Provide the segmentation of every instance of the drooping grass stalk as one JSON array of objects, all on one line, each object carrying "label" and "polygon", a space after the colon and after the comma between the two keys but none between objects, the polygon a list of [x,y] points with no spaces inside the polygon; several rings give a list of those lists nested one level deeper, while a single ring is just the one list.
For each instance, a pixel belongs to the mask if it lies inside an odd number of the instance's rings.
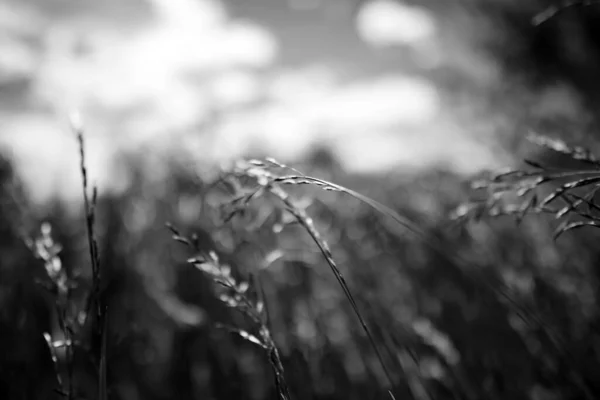
[{"label": "drooping grass stalk", "polygon": [[320,250],[349,302],[375,352],[390,385],[393,386],[393,379],[385,364],[384,360],[372,334],[360,312],[359,308],[349,287],[342,273],[338,267],[328,244],[322,237],[316,228],[313,221],[302,208],[296,207],[290,199],[289,194],[277,186],[272,186],[268,187],[270,192],[282,201],[288,211],[291,212],[300,224],[309,234]]},{"label": "drooping grass stalk", "polygon": [[[258,188],[248,194],[240,196],[233,201],[237,203],[232,212],[226,219],[231,218],[234,214],[243,210],[251,200],[257,197],[262,193],[270,193],[282,202],[287,210],[292,214],[300,225],[307,231],[309,235],[316,244],[324,257],[335,277],[359,322],[362,329],[365,333],[372,347],[391,388],[395,385],[391,374],[386,366],[381,353],[373,335],[361,313],[354,297],[341,271],[338,267],[328,244],[322,237],[316,228],[312,219],[308,215],[305,210],[295,205],[288,194],[277,184],[282,182],[265,168],[267,164],[260,161],[252,160],[249,168],[242,168],[234,171],[234,174],[252,178],[258,183]],[[281,167],[286,167],[271,159],[267,162]]]},{"label": "drooping grass stalk", "polygon": [[[337,192],[349,195],[366,204],[382,214],[390,218],[420,238],[423,243],[437,254],[447,260],[452,262],[457,265],[468,266],[469,262],[443,244],[442,240],[434,235],[423,230],[414,222],[385,205],[373,199],[340,185],[321,179],[300,174],[298,175],[285,175],[274,178],[275,182],[279,182],[285,184],[310,184],[321,188],[324,190]],[[477,279],[473,276],[467,273],[466,278],[476,284],[483,283],[486,288],[510,303],[514,310],[521,319],[529,325],[533,323],[545,327],[546,325],[534,312],[518,302],[508,293],[502,288],[495,285],[485,279]],[[273,160],[267,160],[270,164],[274,164],[280,168],[288,168],[288,167]]]}]

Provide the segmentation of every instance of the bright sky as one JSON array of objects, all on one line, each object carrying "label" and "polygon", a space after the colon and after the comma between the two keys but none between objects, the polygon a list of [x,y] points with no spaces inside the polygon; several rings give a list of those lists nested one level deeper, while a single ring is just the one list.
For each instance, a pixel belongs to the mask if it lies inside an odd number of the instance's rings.
[{"label": "bright sky", "polygon": [[[424,8],[390,0],[374,0],[364,5],[347,25],[330,24],[333,34],[346,38],[337,45],[351,47],[371,57],[355,57],[354,62],[331,60],[327,53],[290,65],[283,56],[292,51],[276,29],[263,22],[235,14],[235,9],[215,0],[128,0],[109,2],[118,14],[121,7],[145,7],[149,12],[132,26],[120,25],[83,8],[71,13],[49,13],[34,1],[0,0],[0,31],[9,34],[0,36],[0,83],[28,82],[24,89],[14,88],[15,93],[0,91],[0,142],[14,154],[37,196],[79,194],[76,143],[67,126],[69,112],[79,110],[87,128],[90,170],[105,190],[120,184],[110,167],[113,155],[122,149],[149,148],[191,152],[199,158],[218,162],[242,156],[248,151],[256,151],[289,161],[299,160],[316,144],[328,144],[350,171],[377,172],[400,166],[420,169],[441,162],[467,173],[499,161],[489,144],[494,131],[467,132],[473,118],[457,109],[446,92],[428,77],[428,72],[448,64],[456,67],[458,57],[468,61],[463,68],[476,68],[492,78],[498,72],[475,51],[454,54],[445,47],[437,18]],[[302,6],[290,0],[287,19],[303,13],[316,13],[323,3],[315,0]],[[387,70],[366,74],[357,74],[355,64],[369,67],[387,61]],[[406,54],[404,58],[385,61],[381,52]],[[293,39],[311,49],[300,30]]]}]

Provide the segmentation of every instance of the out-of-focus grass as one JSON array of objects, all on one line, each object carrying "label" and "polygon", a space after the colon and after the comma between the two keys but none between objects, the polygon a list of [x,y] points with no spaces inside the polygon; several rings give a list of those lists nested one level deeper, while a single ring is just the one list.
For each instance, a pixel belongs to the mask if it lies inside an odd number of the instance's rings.
[{"label": "out-of-focus grass", "polygon": [[[467,399],[592,398],[598,395],[598,358],[594,344],[597,315],[596,232],[570,232],[554,243],[551,223],[541,217],[527,217],[518,227],[511,219],[453,224],[446,218],[466,196],[459,179],[446,172],[432,172],[400,185],[390,179],[351,177],[333,168],[314,171],[315,175],[344,185],[374,198],[413,221],[423,233],[440,241],[443,252],[435,252],[419,237],[403,229],[388,217],[338,193],[322,193],[308,186],[289,187],[289,201],[303,210],[326,240],[388,369],[395,398],[434,399]],[[163,223],[170,221],[182,232],[197,234],[198,251],[208,254],[212,249],[241,281],[248,281],[264,301],[268,328],[282,362],[291,398],[334,398],[355,399],[387,397],[388,384],[375,353],[336,280],[309,234],[280,206],[278,198],[266,195],[246,205],[243,213],[225,223],[223,204],[231,204],[235,194],[203,182],[173,160],[168,180],[156,181],[132,160],[136,178],[126,194],[99,197],[96,212],[99,253],[106,286],[104,300],[109,310],[106,357],[108,397],[125,399],[272,398],[276,395],[271,367],[260,347],[217,326],[224,325],[252,333],[253,324],[217,297],[211,278],[186,263],[191,254],[173,242]],[[83,288],[89,281],[89,257],[83,217],[66,211],[59,202],[34,211],[28,206],[25,195],[15,196],[14,174],[8,162],[3,163],[0,256],[0,391],[10,398],[50,398],[57,381],[43,332],[55,333],[52,301],[35,281],[45,275],[43,263],[35,260],[19,237],[37,230],[34,221],[49,221],[56,241],[62,245],[61,262],[74,271],[80,271]],[[95,370],[87,363],[84,349],[74,356],[78,367],[74,385],[87,394],[95,384]],[[444,252],[459,255],[461,263],[444,256]]]}]

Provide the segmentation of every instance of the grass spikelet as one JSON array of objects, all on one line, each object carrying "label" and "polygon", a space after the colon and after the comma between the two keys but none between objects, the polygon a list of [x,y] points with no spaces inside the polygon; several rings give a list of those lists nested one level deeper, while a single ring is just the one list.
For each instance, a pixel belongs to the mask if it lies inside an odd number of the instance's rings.
[{"label": "grass spikelet", "polygon": [[[539,146],[565,155],[572,159],[592,165],[592,169],[566,169],[550,168],[529,160],[525,163],[533,170],[516,170],[500,174],[490,179],[476,180],[477,184],[472,186],[476,190],[487,190],[482,200],[462,206],[456,213],[457,218],[479,218],[483,213],[493,217],[511,215],[516,215],[520,220],[528,213],[543,213],[553,215],[556,220],[564,220],[554,233],[555,240],[567,231],[586,226],[594,227],[600,219],[600,208],[593,199],[600,188],[600,161],[587,149],[570,145],[560,140],[532,134],[528,139]],[[538,201],[539,195],[543,195],[542,199]],[[547,189],[549,185],[551,188],[549,194]]]},{"label": "grass spikelet", "polygon": [[280,357],[278,348],[273,339],[267,323],[268,319],[264,305],[264,300],[258,291],[256,297],[250,294],[250,283],[242,281],[233,276],[231,267],[223,263],[215,251],[201,252],[194,239],[185,237],[171,224],[167,222],[167,227],[173,234],[173,239],[187,246],[196,254],[186,262],[207,275],[215,284],[215,290],[218,298],[222,303],[246,316],[252,323],[255,333],[251,333],[246,330],[222,324],[215,325],[219,328],[235,334],[247,341],[261,347],[266,354],[273,371],[275,380],[275,387],[280,400],[290,400],[289,390],[284,375],[284,368]]},{"label": "grass spikelet", "polygon": [[[39,238],[25,240],[27,244],[35,257],[43,261],[45,270],[50,282],[43,285],[54,297],[54,303],[58,325],[64,338],[63,340],[55,339],[50,332],[45,332],[43,335],[49,349],[59,386],[58,391],[65,394],[66,399],[73,399],[73,336],[76,329],[76,322],[69,311],[71,290],[74,286],[59,256],[62,247],[54,239],[52,235],[52,226],[48,223],[42,223]],[[66,383],[61,374],[57,351],[60,347],[65,349],[65,364],[67,368]]]},{"label": "grass spikelet", "polygon": [[533,133],[531,133],[526,137],[529,141],[541,147],[544,147],[559,153],[566,155],[575,160],[586,162],[592,164],[597,167],[600,167],[600,163],[596,157],[587,149],[579,146],[572,146],[561,140]]}]

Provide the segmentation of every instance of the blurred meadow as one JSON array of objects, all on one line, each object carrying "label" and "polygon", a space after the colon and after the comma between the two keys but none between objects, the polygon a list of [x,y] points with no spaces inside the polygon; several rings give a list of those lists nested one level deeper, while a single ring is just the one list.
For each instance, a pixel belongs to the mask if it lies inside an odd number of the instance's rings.
[{"label": "blurred meadow", "polygon": [[[600,102],[600,6],[572,7],[553,15],[558,0],[537,0],[0,0],[0,399],[251,399],[572,400],[600,398],[600,286],[596,229],[567,230],[556,240],[557,218],[543,214],[493,217],[504,212],[475,212],[475,218],[451,218],[481,200],[468,183],[488,171],[523,167],[524,158],[563,169],[587,161],[600,169],[590,154],[554,141],[537,147],[525,139],[531,131],[595,151],[598,147],[596,109]],[[573,195],[558,218],[585,204],[594,210],[595,190],[587,201]]]}]

